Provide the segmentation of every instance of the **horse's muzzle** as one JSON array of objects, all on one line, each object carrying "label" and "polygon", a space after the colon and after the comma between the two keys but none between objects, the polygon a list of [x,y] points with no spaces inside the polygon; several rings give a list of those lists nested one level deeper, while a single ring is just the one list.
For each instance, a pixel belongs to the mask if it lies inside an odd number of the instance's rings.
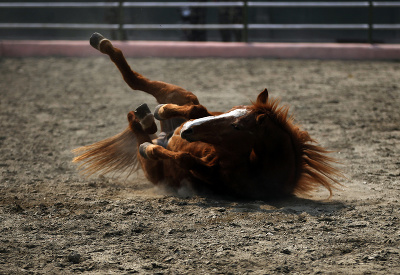
[{"label": "horse's muzzle", "polygon": [[190,142],[196,141],[194,140],[193,139],[194,130],[191,128],[189,128],[185,130],[180,133],[181,137],[182,138]]}]

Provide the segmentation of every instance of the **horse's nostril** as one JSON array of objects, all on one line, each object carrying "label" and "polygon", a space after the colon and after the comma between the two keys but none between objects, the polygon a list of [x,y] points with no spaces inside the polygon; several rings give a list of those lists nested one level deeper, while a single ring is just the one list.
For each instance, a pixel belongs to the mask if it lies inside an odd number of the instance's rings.
[{"label": "horse's nostril", "polygon": [[189,138],[194,132],[192,128],[189,128],[185,130],[182,132],[181,131],[181,136],[183,139],[187,139],[188,140]]},{"label": "horse's nostril", "polygon": [[186,135],[190,135],[194,133],[192,132],[194,132],[192,128],[188,128],[190,129],[186,129],[183,133]]}]

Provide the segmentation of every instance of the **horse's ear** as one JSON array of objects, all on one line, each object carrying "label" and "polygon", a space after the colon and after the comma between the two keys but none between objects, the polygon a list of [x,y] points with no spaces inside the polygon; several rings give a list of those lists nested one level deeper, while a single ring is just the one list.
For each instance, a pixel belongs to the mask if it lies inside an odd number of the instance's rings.
[{"label": "horse's ear", "polygon": [[268,100],[268,91],[266,87],[258,96],[257,99],[257,103],[265,104]]}]

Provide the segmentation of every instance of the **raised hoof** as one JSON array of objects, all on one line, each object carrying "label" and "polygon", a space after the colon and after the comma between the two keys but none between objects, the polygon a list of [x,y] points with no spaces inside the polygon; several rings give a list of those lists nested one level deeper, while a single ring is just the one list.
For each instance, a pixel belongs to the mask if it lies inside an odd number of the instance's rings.
[{"label": "raised hoof", "polygon": [[139,147],[139,152],[142,157],[146,159],[150,159],[146,153],[146,150],[148,146],[152,145],[152,143],[148,142],[144,142],[146,143],[142,143]]},{"label": "raised hoof", "polygon": [[134,112],[135,116],[141,120],[142,119],[148,114],[152,113],[151,112],[147,104],[145,103],[141,104],[139,107],[138,106]]},{"label": "raised hoof", "polygon": [[154,134],[157,132],[157,126],[155,122],[154,117],[146,103],[145,103],[141,105],[134,111],[134,113],[136,118],[139,119],[140,123],[141,124],[144,131],[149,135]]},{"label": "raised hoof", "polygon": [[94,48],[98,50],[100,50],[100,45],[101,41],[105,40],[109,40],[105,38],[104,37],[104,36],[99,33],[95,32],[95,34],[94,32],[90,38],[90,45]]},{"label": "raised hoof", "polygon": [[161,104],[157,106],[156,107],[154,113],[154,117],[158,120],[166,120],[160,116],[160,109],[166,104]]}]

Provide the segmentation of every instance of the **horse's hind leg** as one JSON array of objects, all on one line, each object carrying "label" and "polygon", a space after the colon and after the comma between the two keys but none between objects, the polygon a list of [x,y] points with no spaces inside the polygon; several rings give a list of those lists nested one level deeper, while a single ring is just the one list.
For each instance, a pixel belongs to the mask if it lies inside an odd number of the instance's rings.
[{"label": "horse's hind leg", "polygon": [[114,47],[110,41],[98,33],[94,33],[90,39],[90,44],[96,49],[103,53],[108,55],[120,71],[126,83],[133,89],[143,91],[154,96],[159,103],[173,103],[179,105],[186,105],[199,104],[197,97],[192,93],[178,86],[159,81],[152,81],[146,78],[134,71],[132,71],[120,49]]}]

